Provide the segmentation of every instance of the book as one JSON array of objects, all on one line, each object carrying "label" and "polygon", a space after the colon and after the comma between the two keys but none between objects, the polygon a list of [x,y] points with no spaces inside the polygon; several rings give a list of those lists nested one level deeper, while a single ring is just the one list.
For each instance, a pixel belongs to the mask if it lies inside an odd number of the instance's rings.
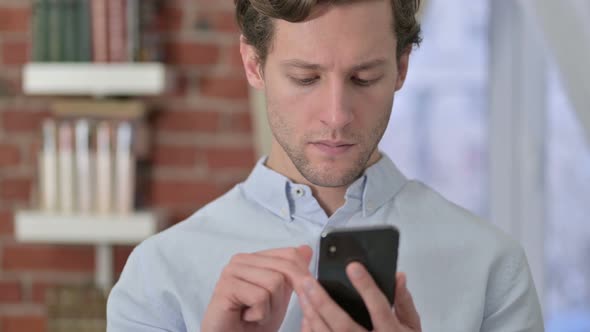
[{"label": "book", "polygon": [[76,159],[76,176],[77,190],[76,195],[78,199],[78,211],[83,214],[90,214],[92,209],[91,176],[90,143],[89,145],[90,126],[88,120],[80,119],[75,122],[75,147],[76,151],[75,155]]},{"label": "book", "polygon": [[139,0],[127,0],[127,40],[126,38],[127,45],[127,55],[128,61],[134,62],[139,60],[139,51],[140,33],[141,29],[140,22]]},{"label": "book", "polygon": [[48,43],[49,39],[49,0],[35,0],[32,7],[32,19],[33,45],[32,60],[39,62],[49,60],[49,47]]},{"label": "book", "polygon": [[126,0],[107,0],[108,4],[107,6],[109,15],[109,23],[108,25],[109,29],[108,33],[109,47],[109,62],[123,62],[128,61],[127,54],[127,41],[126,43],[127,35],[126,12],[127,8],[126,4]]},{"label": "book", "polygon": [[154,0],[33,0],[31,27],[33,38],[32,61],[44,62],[150,62],[162,60],[161,46],[157,18],[161,2]]},{"label": "book", "polygon": [[93,62],[108,62],[109,56],[108,27],[108,23],[107,0],[91,0],[91,9],[92,35]]},{"label": "book", "polygon": [[71,124],[67,122],[61,122],[58,128],[58,143],[59,169],[58,174],[59,178],[58,182],[60,209],[60,213],[69,214],[73,213],[75,208],[74,197],[74,178],[73,174],[74,170],[74,160],[73,141],[74,137]]},{"label": "book", "polygon": [[86,62],[92,61],[92,28],[91,15],[90,0],[78,0],[79,3],[77,8],[78,10],[77,16],[79,29],[78,39],[79,37],[79,61]]},{"label": "book", "polygon": [[109,214],[113,212],[112,205],[113,200],[112,192],[113,184],[112,165],[113,161],[112,152],[112,136],[111,125],[106,121],[98,123],[96,134],[96,194],[97,212],[100,214]]},{"label": "book", "polygon": [[78,0],[60,0],[60,28],[63,36],[62,51],[62,56],[61,61],[72,62],[77,60],[79,47],[77,33],[78,35],[79,29],[76,17],[77,13],[77,9]]},{"label": "book", "polygon": [[160,51],[160,38],[157,25],[158,5],[157,1],[140,1],[139,12],[140,27],[139,50],[138,60],[146,62],[159,61],[162,59]]},{"label": "book", "polygon": [[48,13],[48,19],[49,33],[47,37],[48,39],[48,60],[53,62],[62,61],[63,58],[62,53],[63,46],[62,33],[63,31],[61,27],[61,1],[57,0],[49,0],[47,9]]},{"label": "book", "polygon": [[135,178],[135,164],[132,151],[133,131],[131,124],[125,121],[118,124],[116,131],[115,182],[116,187],[115,190],[115,211],[122,215],[132,213],[134,206]]},{"label": "book", "polygon": [[42,210],[49,212],[54,213],[58,210],[58,175],[57,171],[58,167],[57,156],[57,143],[56,134],[57,130],[55,121],[51,119],[46,119],[43,123],[43,147],[40,153],[39,164],[40,194],[41,200],[40,205]]}]

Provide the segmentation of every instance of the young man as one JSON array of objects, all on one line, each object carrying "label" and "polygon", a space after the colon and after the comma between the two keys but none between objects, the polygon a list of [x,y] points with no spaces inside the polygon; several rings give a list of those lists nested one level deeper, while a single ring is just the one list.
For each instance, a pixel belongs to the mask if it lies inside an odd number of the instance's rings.
[{"label": "young man", "polygon": [[248,179],[186,220],[139,245],[131,255],[121,277],[108,299],[108,331],[364,331],[328,297],[314,277],[319,237],[326,228],[392,224],[400,229],[401,241],[398,273],[394,310],[361,265],[353,262],[345,270],[367,305],[376,331],[543,331],[543,325],[538,300],[522,248],[492,226],[447,201],[421,183],[407,180],[387,157],[376,150],[392,111],[394,93],[402,87],[407,71],[411,47],[419,42],[419,26],[415,20],[418,0],[315,1],[311,0],[235,0],[238,21],[242,30],[241,53],[249,83],[266,94],[268,118],[274,136],[269,156],[260,160]]}]

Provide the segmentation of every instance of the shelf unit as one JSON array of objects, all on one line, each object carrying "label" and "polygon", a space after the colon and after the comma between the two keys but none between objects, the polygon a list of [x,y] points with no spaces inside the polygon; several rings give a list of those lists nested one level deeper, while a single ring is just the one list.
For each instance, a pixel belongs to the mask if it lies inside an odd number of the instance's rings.
[{"label": "shelf unit", "polygon": [[[59,97],[52,104],[55,115],[84,116],[102,115],[112,118],[141,118],[146,111],[142,102],[130,100],[124,103],[120,100],[116,101],[117,111],[113,111],[112,101],[108,97],[126,97],[153,96],[161,94],[166,90],[168,81],[164,64],[160,63],[38,63],[32,62],[23,67],[23,90],[26,95]],[[95,265],[95,281],[98,286],[108,291],[113,284],[113,245],[135,245],[159,231],[163,219],[161,215],[151,212],[138,212],[127,215],[66,215],[36,211],[18,211],[15,216],[15,231],[17,240],[23,242],[73,245],[78,244],[94,245],[96,250]]]},{"label": "shelf unit", "polygon": [[140,96],[161,94],[166,89],[166,77],[165,66],[160,63],[30,63],[24,66],[23,75],[23,89],[26,94],[31,95],[93,96],[97,97],[116,96]]},{"label": "shelf unit", "polygon": [[109,289],[113,283],[113,273],[112,268],[113,264],[112,245],[118,244],[123,245],[132,245],[140,242],[152,235],[156,234],[159,229],[161,219],[157,213],[149,212],[139,212],[127,215],[80,215],[74,214],[66,215],[36,211],[18,211],[15,216],[15,233],[17,241],[32,243],[65,244],[69,245],[78,244],[88,244],[95,245],[96,255],[95,262],[96,266],[95,273],[96,284],[104,289]]},{"label": "shelf unit", "polygon": [[66,244],[135,244],[154,234],[157,228],[158,218],[156,214],[148,212],[139,212],[128,215],[65,215],[48,213],[37,211],[21,211],[16,214],[16,225],[15,232],[18,240],[26,242],[36,242]]}]

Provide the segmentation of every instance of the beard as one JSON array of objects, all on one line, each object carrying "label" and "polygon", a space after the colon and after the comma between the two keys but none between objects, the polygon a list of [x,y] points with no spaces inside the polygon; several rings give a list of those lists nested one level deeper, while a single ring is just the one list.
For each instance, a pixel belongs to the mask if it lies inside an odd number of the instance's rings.
[{"label": "beard", "polygon": [[[296,138],[295,131],[277,114],[269,113],[269,121],[273,135],[300,174],[313,185],[324,187],[340,187],[350,185],[363,174],[371,157],[377,148],[389,121],[390,112],[386,112],[372,128],[368,128],[365,135],[344,130],[339,132],[331,130],[306,134],[297,142],[292,142]],[[305,153],[305,149],[308,143],[331,137],[337,137],[356,143],[350,156],[346,156],[347,162],[343,165],[342,160],[327,157],[322,161],[312,161]]]}]

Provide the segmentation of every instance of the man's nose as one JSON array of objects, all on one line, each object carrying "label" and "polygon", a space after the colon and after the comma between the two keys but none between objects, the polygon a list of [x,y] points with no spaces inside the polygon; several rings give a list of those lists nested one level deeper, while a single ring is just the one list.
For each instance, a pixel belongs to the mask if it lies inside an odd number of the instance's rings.
[{"label": "man's nose", "polygon": [[331,83],[326,85],[326,94],[324,94],[324,106],[321,112],[320,120],[325,125],[333,129],[340,129],[352,122],[354,116],[353,115],[351,99],[352,97],[351,92],[347,90],[346,84],[340,82],[338,83]]}]

